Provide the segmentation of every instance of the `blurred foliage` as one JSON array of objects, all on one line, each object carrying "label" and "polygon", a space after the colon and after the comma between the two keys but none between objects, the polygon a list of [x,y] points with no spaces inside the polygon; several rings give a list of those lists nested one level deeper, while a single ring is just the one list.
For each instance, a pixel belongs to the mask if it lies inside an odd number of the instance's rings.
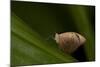
[{"label": "blurred foliage", "polygon": [[75,62],[80,61],[73,56],[65,53],[59,49],[58,45],[52,37],[53,36],[55,35],[55,32],[60,33],[67,32],[71,31],[80,33],[81,34],[86,37],[87,40],[85,45],[83,47],[83,54],[86,55],[86,61],[91,61],[95,60],[95,7],[93,6],[74,5],[60,4],[39,3],[35,2],[27,2],[11,1],[11,39],[11,65],[22,65],[39,64],[47,64],[62,63]]}]

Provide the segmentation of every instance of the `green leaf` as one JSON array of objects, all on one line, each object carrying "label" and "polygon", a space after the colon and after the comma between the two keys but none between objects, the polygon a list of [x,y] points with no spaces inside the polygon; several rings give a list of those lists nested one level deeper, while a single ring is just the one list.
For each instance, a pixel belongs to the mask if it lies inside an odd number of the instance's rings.
[{"label": "green leaf", "polygon": [[[92,12],[93,14],[93,16],[91,13],[90,16],[88,12],[87,14],[87,7],[89,11],[90,10],[91,10],[90,13],[92,11],[91,8],[93,9],[91,5],[91,7],[87,6],[77,6],[79,5],[75,6],[73,6],[73,5],[69,7],[70,15],[74,18],[72,20],[76,21],[75,22],[75,26],[76,26],[78,31],[83,35],[86,37],[86,44],[84,46],[85,51],[87,58],[89,61],[93,61],[95,58],[95,38],[94,33],[95,33],[91,24],[92,21],[94,23],[95,22],[94,19],[94,15],[96,13]],[[93,19],[89,19],[89,16],[93,17],[91,18]],[[94,26],[94,24],[92,25]]]},{"label": "green leaf", "polygon": [[13,13],[12,14],[12,18],[11,23],[12,21],[11,25],[12,23],[11,32],[12,30],[11,34],[12,32],[11,37],[11,45],[12,43],[11,49],[12,53],[11,54],[11,64],[14,65],[22,65],[37,64],[45,64],[58,63],[73,62],[77,60],[75,59],[69,55],[68,55],[64,53],[56,46],[56,47],[55,49],[55,45],[58,45],[55,42],[53,43],[52,44],[47,41],[40,36],[36,31],[32,29],[23,21],[17,16]]}]

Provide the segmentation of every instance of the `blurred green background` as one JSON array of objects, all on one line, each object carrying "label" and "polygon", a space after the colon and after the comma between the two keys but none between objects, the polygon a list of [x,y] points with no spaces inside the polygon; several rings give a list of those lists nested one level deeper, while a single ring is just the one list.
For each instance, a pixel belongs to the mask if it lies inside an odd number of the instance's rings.
[{"label": "blurred green background", "polygon": [[[94,61],[95,59],[95,6],[84,5],[64,4],[48,3],[30,2],[12,1],[11,2],[11,64],[12,66],[23,65],[30,65],[43,64],[47,64],[64,63],[79,62],[90,61]],[[56,33],[71,32],[77,32],[84,36],[87,39],[85,44],[77,49],[77,51],[70,55],[65,53],[59,49],[58,45],[52,37],[52,36],[54,37],[56,31]]]}]

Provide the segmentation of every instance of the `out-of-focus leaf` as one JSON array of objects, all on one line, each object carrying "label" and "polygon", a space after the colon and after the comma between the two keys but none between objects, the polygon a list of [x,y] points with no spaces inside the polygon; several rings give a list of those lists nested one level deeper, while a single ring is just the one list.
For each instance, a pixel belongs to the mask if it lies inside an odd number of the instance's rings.
[{"label": "out-of-focus leaf", "polygon": [[94,40],[95,42],[94,37],[94,29],[92,27],[91,20],[92,20],[93,23],[95,22],[93,20],[94,20],[94,15],[90,15],[93,17],[93,19],[91,19],[88,18],[88,14],[86,12],[86,8],[90,9],[90,7],[88,6],[77,6],[79,5],[75,6],[73,6],[73,5],[69,7],[70,15],[71,15],[73,19],[71,19],[75,21],[75,25],[77,28],[77,29],[79,32],[80,33],[86,37],[86,44],[84,46],[85,51],[87,58],[89,61],[93,61],[95,58],[95,45]]}]

